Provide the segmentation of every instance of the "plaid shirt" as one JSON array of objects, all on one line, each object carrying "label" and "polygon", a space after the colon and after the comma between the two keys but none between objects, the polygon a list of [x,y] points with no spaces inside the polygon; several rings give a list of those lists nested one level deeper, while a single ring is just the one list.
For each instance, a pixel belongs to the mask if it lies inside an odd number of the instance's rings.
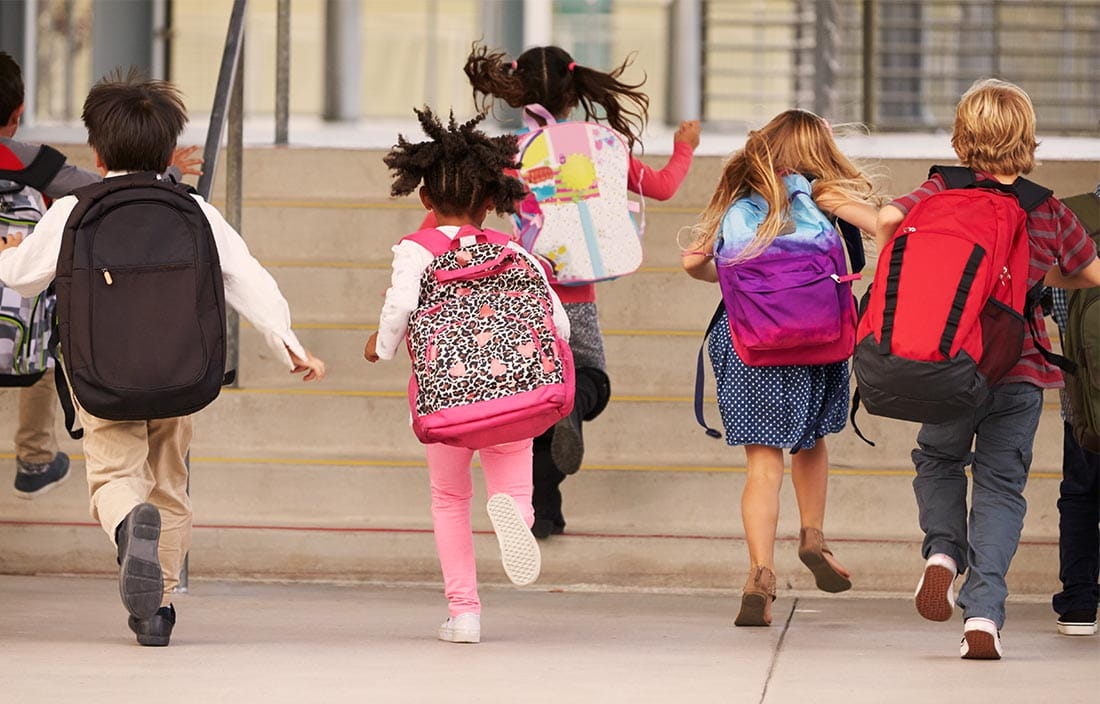
[{"label": "plaid shirt", "polygon": [[[1051,288],[1053,304],[1053,317],[1058,327],[1063,340],[1068,319],[1068,299],[1066,290],[1058,288]],[[1061,416],[1065,423],[1072,424],[1073,420],[1072,411],[1067,394],[1064,389],[1060,389],[1060,396]]]},{"label": "plaid shirt", "polygon": [[[1071,277],[1080,272],[1097,257],[1096,248],[1073,213],[1056,198],[1052,197],[1028,214],[1027,224],[1030,246],[1030,264],[1027,284],[1029,289],[1041,281],[1053,265],[1058,265],[1064,276]],[[1036,347],[1030,327],[1025,332],[1024,348],[1019,362],[1006,375],[1000,383],[1027,383],[1043,388],[1060,388],[1064,386],[1060,370],[1043,359]],[[911,193],[895,200],[890,204],[906,214],[919,202],[936,193],[945,190],[945,183],[938,173]],[[1050,342],[1041,310],[1034,310],[1033,314],[1039,333],[1039,343],[1050,349]],[[978,179],[987,178],[992,179],[992,175],[977,172]]]}]

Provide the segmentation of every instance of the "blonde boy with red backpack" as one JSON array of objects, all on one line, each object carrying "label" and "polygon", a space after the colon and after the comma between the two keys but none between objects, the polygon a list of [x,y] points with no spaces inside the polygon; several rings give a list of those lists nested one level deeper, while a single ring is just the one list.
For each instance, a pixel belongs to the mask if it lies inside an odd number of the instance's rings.
[{"label": "blonde boy with red backpack", "polygon": [[[919,613],[928,620],[949,621],[955,605],[954,583],[958,575],[969,571],[957,599],[965,620],[960,653],[964,659],[1000,659],[1002,652],[999,632],[1005,621],[1006,574],[1019,542],[1026,506],[1023,494],[1031,461],[1033,443],[1042,410],[1044,389],[1064,386],[1061,373],[1042,351],[1050,346],[1040,310],[1014,295],[1010,307],[1016,315],[1031,319],[1022,328],[1021,353],[1009,367],[998,371],[999,380],[975,391],[971,408],[943,406],[942,420],[922,423],[913,457],[917,475],[914,484],[924,542],[925,570],[914,599]],[[1028,255],[1023,269],[988,272],[980,261],[973,267],[978,280],[987,275],[994,281],[979,309],[1008,287],[1030,291],[1043,282],[1066,289],[1100,285],[1100,266],[1094,246],[1073,214],[1051,194],[1033,204],[1024,196],[1035,193],[1035,185],[1020,177],[1033,169],[1036,145],[1034,109],[1026,92],[1011,83],[991,79],[977,82],[960,98],[951,141],[961,164],[974,174],[968,191],[978,198],[1007,190],[1002,199],[987,200],[1000,216],[1020,218],[1026,231]],[[955,196],[941,170],[913,192],[892,202],[880,212],[877,237],[883,255],[875,283],[888,311],[891,294],[901,301],[887,323],[865,317],[856,341],[882,344],[882,329],[893,327],[894,346],[888,338],[883,355],[904,355],[896,343],[906,323],[900,307],[912,292],[904,281],[912,252],[896,257],[901,283],[889,271],[893,252],[907,235],[910,246],[936,234],[936,225],[908,216],[929,200]],[[961,205],[956,211],[958,224],[980,228],[986,224],[978,212]],[[966,465],[971,465],[974,481],[971,505],[967,507]],[[964,352],[948,339],[946,361],[956,362]],[[970,310],[972,301],[952,287],[958,307]],[[978,358],[979,371],[974,374],[975,383],[986,384]],[[1012,281],[1013,275],[1026,278],[1025,288]],[[956,323],[961,330],[969,324],[965,316]],[[970,259],[986,258],[975,249]],[[861,373],[857,350],[856,372]],[[869,309],[875,309],[875,291]]]}]

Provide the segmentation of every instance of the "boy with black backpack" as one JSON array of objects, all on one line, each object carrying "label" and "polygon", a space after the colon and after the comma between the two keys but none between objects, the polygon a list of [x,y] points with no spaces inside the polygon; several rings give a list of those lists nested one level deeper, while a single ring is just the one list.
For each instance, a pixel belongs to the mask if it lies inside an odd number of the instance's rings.
[{"label": "boy with black backpack", "polygon": [[[965,171],[939,166],[921,187],[881,210],[877,232],[882,258],[858,336],[855,369],[862,396],[882,414],[923,422],[913,456],[917,474],[914,483],[927,563],[914,599],[919,613],[930,620],[948,621],[955,605],[954,583],[958,574],[970,570],[957,598],[965,619],[960,653],[965,659],[999,659],[1002,653],[999,632],[1005,620],[1006,574],[1019,542],[1026,506],[1023,494],[1043,403],[1043,390],[1063,385],[1033,293],[1044,283],[1069,289],[1100,285],[1100,267],[1095,248],[1072,213],[1048,191],[1020,177],[1034,167],[1035,115],[1029,96],[1016,85],[992,79],[974,83],[957,105],[952,144]],[[958,372],[954,397],[927,403],[936,365]],[[928,373],[905,389],[885,389],[915,368]],[[966,464],[975,478],[968,523]],[[931,356],[915,354],[931,330]],[[943,301],[943,317],[926,314]]]},{"label": "boy with black backpack", "polygon": [[39,222],[32,237],[10,236],[0,247],[0,282],[26,296],[38,294],[57,278],[60,355],[83,428],[91,512],[118,547],[120,597],[130,614],[129,625],[142,645],[168,645],[176,616],[170,599],[190,543],[192,512],[187,490],[187,458],[191,437],[191,415],[215,399],[225,376],[225,305],[227,301],[262,332],[278,357],[294,372],[306,372],[305,381],[324,378],[324,364],[304,350],[291,330],[289,309],[274,280],[249,253],[246,245],[215,208],[185,186],[157,176],[165,170],[187,118],[179,92],[169,83],[142,79],[134,73],[97,82],[85,101],[83,117],[103,180],[56,201]]},{"label": "boy with black backpack", "polygon": [[[69,457],[63,452],[59,452],[55,432],[57,393],[54,385],[53,362],[47,351],[56,299],[51,289],[28,299],[9,289],[0,289],[0,387],[20,387],[18,424],[15,437],[16,465],[14,492],[18,498],[33,499],[55,488],[69,477]],[[24,108],[24,87],[20,67],[9,54],[0,51],[0,240],[12,233],[30,234],[52,199],[68,195],[75,189],[101,181],[101,176],[66,163],[65,156],[50,146],[31,144],[15,140]],[[178,177],[201,161],[190,157],[193,147],[174,152],[171,172]]]}]

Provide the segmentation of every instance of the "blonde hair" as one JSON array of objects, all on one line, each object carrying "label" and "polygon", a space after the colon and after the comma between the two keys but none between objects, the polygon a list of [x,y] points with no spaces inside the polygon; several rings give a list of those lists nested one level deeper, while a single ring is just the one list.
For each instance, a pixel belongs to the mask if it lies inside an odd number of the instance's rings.
[{"label": "blonde hair", "polygon": [[823,195],[871,204],[875,203],[874,186],[855,164],[840,152],[828,123],[822,118],[808,111],[792,109],[779,114],[761,129],[750,132],[743,149],[733,154],[725,164],[718,186],[694,230],[697,237],[692,249],[699,250],[713,243],[719,232],[724,215],[735,200],[758,192],[768,204],[769,211],[749,245],[734,259],[734,263],[758,256],[776,239],[789,215],[788,193],[782,178],[782,172],[799,173],[814,183],[812,197],[816,200]]},{"label": "blonde hair", "polygon": [[976,82],[963,94],[957,106],[951,143],[962,164],[970,168],[999,175],[1027,174],[1035,167],[1034,153],[1038,145],[1036,138],[1036,117],[1032,103],[1027,93],[1014,84],[996,79],[984,79]]}]

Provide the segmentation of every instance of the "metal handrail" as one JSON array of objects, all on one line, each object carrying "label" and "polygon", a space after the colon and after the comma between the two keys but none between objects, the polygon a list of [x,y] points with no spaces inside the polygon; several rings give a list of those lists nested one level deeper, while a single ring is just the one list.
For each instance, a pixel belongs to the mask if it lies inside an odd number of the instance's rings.
[{"label": "metal handrail", "polygon": [[204,199],[209,199],[211,192],[219,154],[222,136],[227,120],[228,107],[241,56],[241,50],[243,43],[245,12],[248,0],[234,0],[225,43],[203,155],[204,163],[197,189]]}]

